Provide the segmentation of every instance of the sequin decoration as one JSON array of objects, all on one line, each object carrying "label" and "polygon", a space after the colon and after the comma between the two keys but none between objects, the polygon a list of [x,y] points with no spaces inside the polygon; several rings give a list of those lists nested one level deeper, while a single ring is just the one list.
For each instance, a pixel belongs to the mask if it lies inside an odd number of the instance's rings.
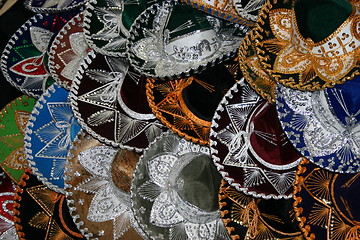
[{"label": "sequin decoration", "polygon": [[3,170],[9,175],[14,182],[18,182],[24,171],[28,166],[25,157],[24,144],[24,140],[25,128],[29,118],[32,110],[36,103],[36,99],[28,97],[24,95],[14,100],[8,104],[1,110],[0,115],[0,165]]},{"label": "sequin decoration", "polygon": [[129,66],[125,59],[112,57],[106,57],[99,54],[95,56],[94,52],[91,52],[85,61],[89,64],[83,64],[78,76],[71,91],[71,98],[75,116],[79,121],[80,125],[89,133],[97,139],[110,145],[116,146],[140,152],[157,136],[161,134],[164,130],[163,126],[152,113],[146,100],[145,89],[145,85],[146,79],[133,71]]},{"label": "sequin decoration", "polygon": [[302,230],[306,239],[320,239],[347,240],[356,239],[360,237],[359,198],[359,194],[354,194],[359,191],[360,182],[359,179],[360,173],[352,174],[341,174],[330,172],[311,163],[307,160],[304,160],[299,167],[296,178],[294,195],[295,201],[294,208]]},{"label": "sequin decoration", "polygon": [[[112,166],[117,166],[127,162],[135,166],[140,156],[134,153],[132,154],[127,150],[122,150],[102,144],[84,132],[80,132],[73,144],[67,164],[65,175],[67,198],[75,222],[84,236],[94,238],[107,240],[112,239],[116,240],[121,239],[141,239],[132,226],[131,219],[134,217],[130,207],[130,201],[129,184],[125,189],[116,187],[126,185],[130,182],[124,178],[116,178],[115,182],[112,174],[113,170]],[[130,156],[130,158],[124,158],[124,156]],[[126,175],[131,177],[132,173]]]},{"label": "sequin decoration", "polygon": [[254,239],[259,240],[279,239],[280,240],[304,240],[295,218],[295,213],[292,207],[294,201],[291,199],[270,199],[266,200],[262,199],[258,199],[237,191],[234,187],[232,187],[225,181],[223,181],[219,193],[219,204],[221,216],[225,226],[233,240],[237,239],[252,240]]},{"label": "sequin decoration", "polygon": [[308,92],[291,89],[279,84],[277,88],[277,107],[280,120],[285,131],[293,145],[307,158],[312,162],[328,170],[343,173],[352,173],[360,171],[360,148],[359,144],[360,138],[360,102],[357,96],[360,85],[360,77],[356,76],[353,80],[337,86],[320,91]]},{"label": "sequin decoration", "polygon": [[24,139],[25,145],[26,158],[37,177],[47,186],[55,191],[63,193],[64,182],[63,177],[66,159],[70,145],[70,134],[72,125],[77,124],[72,112],[69,99],[68,100],[69,92],[59,86],[56,83],[49,87],[49,88],[36,104],[28,123]]},{"label": "sequin decoration", "polygon": [[14,208],[15,224],[19,238],[24,239],[36,239],[57,240],[61,239],[72,240],[82,240],[86,239],[82,236],[72,220],[65,200],[65,196],[51,190],[45,186],[28,170],[24,174],[15,194]]},{"label": "sequin decoration", "polygon": [[208,16],[190,6],[171,2],[164,2],[160,4],[154,4],[142,13],[134,22],[130,31],[130,35],[127,50],[131,65],[139,72],[149,77],[162,78],[175,78],[189,76],[202,71],[213,65],[224,61],[231,58],[237,50],[238,46],[249,29],[244,26],[235,27],[233,23],[228,22]]},{"label": "sequin decoration", "polygon": [[22,25],[10,39],[5,47],[1,57],[1,69],[6,79],[15,87],[27,95],[38,98],[53,81],[48,72],[46,64],[47,60],[47,51],[51,40],[54,34],[58,32],[68,20],[78,13],[76,12],[66,12],[68,13],[56,14],[37,14]]},{"label": "sequin decoration", "polygon": [[219,105],[212,123],[210,135],[210,139],[211,153],[214,161],[223,177],[227,181],[238,190],[250,195],[267,199],[272,198],[276,199],[283,198],[290,198],[292,195],[292,185],[295,179],[295,174],[296,168],[301,159],[301,156],[288,139],[280,124],[275,106],[260,98],[260,96],[253,91],[247,83],[239,80],[228,92]]},{"label": "sequin decoration", "polygon": [[88,46],[85,41],[85,37],[83,31],[83,13],[80,13],[70,20],[64,26],[56,36],[54,40],[51,45],[49,53],[49,60],[48,64],[50,72],[55,81],[59,83],[63,88],[69,89],[73,81],[82,61],[83,61],[87,54],[90,50]]},{"label": "sequin decoration", "polygon": [[357,1],[353,3],[353,12],[345,22],[329,36],[319,42],[315,43],[310,38],[306,39],[301,35],[298,27],[295,12],[292,8],[292,1],[279,1],[274,0],[267,2],[260,15],[259,26],[255,28],[255,45],[257,46],[261,64],[272,77],[277,81],[289,87],[300,90],[318,90],[333,86],[351,79],[356,75],[360,74],[358,65],[359,59],[358,55],[360,43],[359,33],[360,33],[359,23],[360,5]]},{"label": "sequin decoration", "polygon": [[[221,221],[216,203],[218,189],[220,182],[220,178],[214,167],[214,172],[212,172],[210,155],[207,147],[197,145],[177,136],[169,132],[152,143],[142,156],[135,171],[131,191],[132,206],[134,210],[135,219],[146,240],[147,239],[229,239]],[[202,168],[198,168],[197,174],[202,175],[206,180],[206,186],[190,177],[185,179],[184,175],[184,171],[192,171],[185,167],[189,165],[195,166],[200,162],[208,164]],[[201,200],[203,204],[195,205],[196,200],[191,200],[187,199],[193,190],[197,192],[202,192]],[[209,191],[212,185],[214,185],[215,192]],[[207,177],[211,178],[210,182]]]}]

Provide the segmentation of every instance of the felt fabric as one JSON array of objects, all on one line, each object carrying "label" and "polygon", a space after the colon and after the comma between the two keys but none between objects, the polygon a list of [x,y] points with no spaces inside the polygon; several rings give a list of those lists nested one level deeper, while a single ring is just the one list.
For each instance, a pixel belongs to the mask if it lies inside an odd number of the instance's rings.
[{"label": "felt fabric", "polygon": [[202,144],[208,144],[209,133],[209,129],[213,115],[218,104],[227,90],[233,85],[241,73],[236,67],[236,61],[229,61],[224,64],[220,64],[203,73],[195,75],[191,77],[177,80],[172,80],[165,82],[149,78],[147,82],[146,91],[149,104],[154,113],[161,122],[176,133],[194,142]]},{"label": "felt fabric", "polygon": [[64,195],[55,192],[51,190],[44,185],[32,174],[30,170],[27,170],[23,175],[15,195],[14,208],[15,224],[19,238],[20,239],[46,239],[53,240],[61,238],[66,239],[72,239],[76,240],[85,239],[79,231],[72,220]]},{"label": "felt fabric", "polygon": [[122,147],[131,150],[141,151],[157,136],[167,129],[160,123],[152,113],[146,100],[145,89],[146,78],[135,73],[126,60],[121,58],[107,57],[100,54],[95,54],[92,50],[86,58],[86,62],[82,64],[71,92],[72,104],[75,115],[78,120],[80,125],[88,132],[97,139],[110,145]]},{"label": "felt fabric", "polygon": [[225,180],[226,180],[239,191],[253,196],[267,199],[272,198],[290,198],[292,194],[292,185],[295,179],[295,171],[298,164],[301,159],[301,155],[293,146],[286,136],[279,121],[275,106],[261,99],[259,95],[255,93],[247,83],[243,81],[239,81],[228,91],[219,105],[212,123],[210,133],[210,139],[211,153],[215,164]]},{"label": "felt fabric", "polygon": [[360,234],[359,213],[359,194],[354,194],[359,191],[359,173],[353,174],[340,174],[328,171],[313,164],[307,160],[303,160],[298,169],[294,190],[294,198],[295,200],[294,207],[296,215],[300,222],[300,226],[306,238],[317,239],[341,239],[348,240],[358,238]]},{"label": "felt fabric", "polygon": [[131,65],[139,72],[147,76],[164,79],[168,79],[186,77],[197,73],[203,71],[217,63],[220,63],[231,58],[234,54],[239,44],[248,30],[246,26],[240,26],[234,29],[234,24],[223,20],[211,17],[187,5],[173,2],[163,2],[158,4],[154,4],[145,10],[134,22],[130,31],[127,52]]},{"label": "felt fabric", "polygon": [[[338,7],[337,4],[341,5],[344,1],[340,1],[336,4],[329,4],[328,6],[331,10],[326,11],[326,7],[320,11],[311,12],[315,9],[316,4],[321,5],[332,1],[323,1],[314,3],[314,8],[305,4],[304,8],[299,6],[301,12],[306,11],[306,14],[296,14],[293,5],[294,1],[269,1],[259,14],[260,20],[258,26],[254,29],[255,43],[261,64],[274,80],[294,89],[313,91],[335,86],[335,85],[352,79],[359,74],[359,57],[357,53],[360,45],[359,30],[354,27],[357,23],[360,11],[358,2],[352,2],[352,13],[345,19],[344,8]],[[312,16],[316,19],[324,18],[330,20],[317,24],[307,19]],[[316,26],[323,28],[323,32],[316,29],[310,30],[308,26]],[[349,11],[349,7],[345,7],[345,13]],[[311,6],[312,1],[306,1]],[[308,35],[303,36],[302,31]],[[310,39],[311,35],[316,39]],[[340,24],[341,19],[345,20]],[[300,19],[301,24],[298,23]]]},{"label": "felt fabric", "polygon": [[18,31],[14,33],[6,45],[1,57],[1,69],[6,79],[15,87],[24,93],[35,98],[39,98],[46,88],[54,82],[49,73],[46,66],[48,56],[46,53],[52,39],[53,35],[57,33],[62,28],[65,23],[78,13],[78,11],[69,12],[60,14],[38,14],[32,17],[21,26]]},{"label": "felt fabric", "polygon": [[35,175],[48,187],[57,192],[64,193],[63,189],[64,185],[63,175],[64,171],[66,158],[70,147],[70,134],[72,126],[77,124],[76,120],[71,109],[69,98],[69,92],[55,83],[54,85],[50,86],[45,93],[35,105],[28,122],[24,137],[26,158]]},{"label": "felt fabric", "polygon": [[141,157],[134,173],[131,191],[131,199],[135,219],[139,226],[139,230],[143,233],[144,238],[156,238],[161,236],[165,239],[171,239],[176,236],[182,239],[228,239],[225,229],[220,220],[218,209],[216,205],[218,189],[220,184],[221,177],[212,163],[210,157],[208,148],[204,146],[200,146],[185,140],[170,132],[163,135],[151,144]]},{"label": "felt fabric", "polygon": [[277,88],[277,109],[279,114],[279,118],[285,131],[293,145],[308,159],[319,166],[328,170],[343,173],[352,173],[360,171],[360,166],[359,161],[360,153],[358,145],[360,134],[360,104],[358,96],[360,77],[356,76],[353,80],[337,86],[320,91],[312,92],[306,92],[287,88],[279,84]]},{"label": "felt fabric", "polygon": [[275,239],[284,239],[300,240],[304,239],[297,224],[292,206],[293,202],[293,199],[267,199],[269,200],[254,198],[238,191],[223,180],[219,192],[219,206],[223,222],[232,239],[256,239],[260,240]]},{"label": "felt fabric", "polygon": [[25,129],[32,110],[36,103],[36,99],[28,97],[24,95],[17,98],[9,103],[1,110],[0,115],[0,129],[1,127],[0,136],[0,161],[0,165],[3,170],[7,173],[14,182],[18,182],[24,171],[28,166],[25,158],[24,141]]},{"label": "felt fabric", "polygon": [[79,227],[85,237],[92,237],[100,240],[137,239],[142,239],[136,232],[132,226],[132,212],[130,206],[130,186],[132,175],[139,158],[139,155],[133,152],[112,147],[103,144],[98,141],[85,132],[81,131],[73,142],[70,151],[71,157],[68,158],[65,174],[65,179],[67,196],[67,200],[71,208],[71,214],[76,222],[83,222],[84,224]]},{"label": "felt fabric", "polygon": [[54,80],[58,83],[63,87],[69,90],[82,61],[83,61],[90,49],[86,43],[83,30],[83,13],[80,13],[67,22],[63,27],[56,35],[50,47],[49,53],[48,65],[49,71]]}]

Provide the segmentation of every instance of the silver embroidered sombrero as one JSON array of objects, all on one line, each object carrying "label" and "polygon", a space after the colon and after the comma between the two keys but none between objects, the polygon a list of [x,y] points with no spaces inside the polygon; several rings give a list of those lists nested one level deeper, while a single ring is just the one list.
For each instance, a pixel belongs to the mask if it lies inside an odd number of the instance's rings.
[{"label": "silver embroidered sombrero", "polygon": [[301,160],[301,155],[293,146],[286,136],[279,121],[277,114],[276,107],[263,99],[243,80],[236,83],[227,93],[219,105],[212,122],[210,133],[210,140],[211,154],[216,165],[223,178],[239,191],[255,197],[269,199],[291,198],[293,189],[292,185],[295,179],[295,172],[298,164]]},{"label": "silver embroidered sombrero", "polygon": [[321,91],[310,92],[295,90],[278,84],[276,94],[279,117],[285,132],[292,143],[304,156],[317,165],[330,171],[342,173],[352,173],[360,171],[360,100],[358,95],[360,87],[360,77],[357,76],[352,80]]},{"label": "silver embroidered sombrero", "polygon": [[62,12],[66,12],[79,8],[84,5],[87,1],[88,0],[26,0],[24,4],[25,7],[30,10],[34,12],[49,13]]},{"label": "silver embroidered sombrero", "polygon": [[241,41],[248,30],[246,26],[239,26],[229,22],[212,17],[187,5],[170,2],[164,2],[151,6],[140,15],[134,22],[130,30],[130,35],[128,39],[127,52],[130,60],[130,64],[139,72],[150,77],[165,78],[183,77],[191,75],[204,70],[208,67],[228,59],[235,54]]},{"label": "silver embroidered sombrero", "polygon": [[144,238],[151,239],[229,239],[219,215],[217,199],[221,178],[211,160],[208,147],[197,145],[177,136],[173,133],[168,132],[151,144],[141,157],[134,173],[131,191],[131,198],[135,219],[141,229]]},{"label": "silver embroidered sombrero", "polygon": [[83,13],[80,13],[68,21],[56,36],[50,47],[48,63],[48,67],[52,77],[58,83],[64,88],[69,89],[74,79],[81,62],[83,61],[90,49],[85,41],[85,37],[83,31]]},{"label": "silver embroidered sombrero", "polygon": [[133,152],[112,147],[101,143],[85,132],[81,131],[73,142],[67,162],[65,174],[65,181],[67,201],[74,221],[84,236],[91,239],[107,240],[130,239],[141,239],[132,226],[132,221],[133,215],[130,204],[130,187],[132,174],[139,159],[139,155]]},{"label": "silver embroidered sombrero", "polygon": [[127,62],[125,58],[107,57],[100,54],[96,54],[92,50],[81,65],[71,89],[71,101],[74,113],[80,124],[87,132],[100,141],[110,145],[140,152],[154,139],[166,129],[156,118],[152,112],[146,99],[145,88],[146,78],[134,72]]}]

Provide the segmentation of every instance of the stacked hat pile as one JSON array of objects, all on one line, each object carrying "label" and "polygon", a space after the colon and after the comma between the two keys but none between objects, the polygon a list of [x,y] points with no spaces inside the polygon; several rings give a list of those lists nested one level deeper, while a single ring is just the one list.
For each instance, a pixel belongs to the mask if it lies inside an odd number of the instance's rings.
[{"label": "stacked hat pile", "polygon": [[11,102],[0,113],[0,203],[0,239],[96,239],[101,240],[136,239],[246,239],[250,240],[307,239],[360,240],[360,234],[360,136],[360,2],[344,0],[228,0],[220,1],[190,0],[69,0],[65,1],[27,0],[24,6],[35,13],[12,36],[1,55],[1,69],[5,79],[24,94]]}]

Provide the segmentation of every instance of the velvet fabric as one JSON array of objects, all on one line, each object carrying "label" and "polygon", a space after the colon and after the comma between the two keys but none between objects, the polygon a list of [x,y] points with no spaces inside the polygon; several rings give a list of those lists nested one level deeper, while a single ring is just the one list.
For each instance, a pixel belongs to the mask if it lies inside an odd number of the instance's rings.
[{"label": "velvet fabric", "polygon": [[75,240],[85,239],[81,234],[74,223],[69,213],[69,210],[64,195],[54,192],[42,184],[29,170],[24,173],[16,193],[14,206],[15,225],[17,229],[19,237],[26,239],[48,239],[55,240],[58,236],[62,236],[64,238],[71,238]]}]

